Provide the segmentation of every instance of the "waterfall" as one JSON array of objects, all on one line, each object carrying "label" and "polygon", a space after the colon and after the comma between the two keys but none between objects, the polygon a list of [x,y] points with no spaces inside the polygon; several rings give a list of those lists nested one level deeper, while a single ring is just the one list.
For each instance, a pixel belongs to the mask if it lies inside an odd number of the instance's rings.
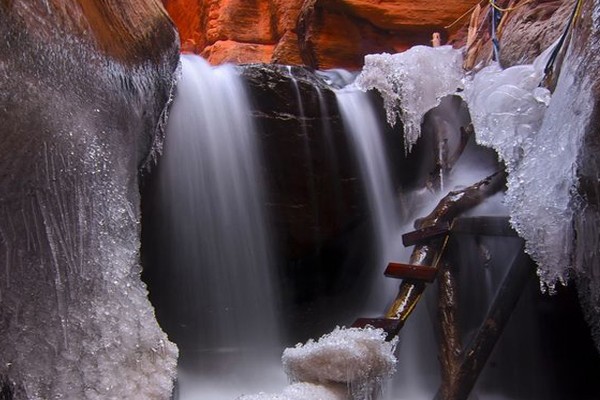
[{"label": "waterfall", "polygon": [[[338,338],[355,334],[334,326],[349,324],[357,317],[381,317],[394,297],[400,282],[382,275],[388,261],[408,262],[411,251],[402,245],[401,234],[411,231],[413,220],[428,214],[444,193],[433,194],[424,189],[411,193],[396,193],[391,173],[420,174],[419,165],[400,162],[392,172],[387,162],[405,155],[401,145],[391,147],[371,95],[349,87],[335,91],[337,107],[323,100],[333,94],[317,84],[315,93],[303,91],[289,68],[290,85],[280,85],[278,90],[288,90],[288,100],[277,114],[295,122],[296,136],[293,145],[300,155],[290,163],[299,170],[298,181],[310,183],[300,189],[305,207],[324,219],[333,211],[325,207],[318,213],[315,190],[322,178],[334,189],[350,180],[363,188],[369,209],[356,215],[370,215],[371,236],[361,228],[359,240],[344,242],[339,254],[360,246],[377,248],[360,276],[351,268],[338,268],[334,279],[353,279],[371,290],[341,295],[335,292],[317,292],[324,298],[291,306],[292,296],[282,303],[292,324],[307,317],[335,330],[318,341],[285,350],[283,365],[293,383],[279,395],[249,393],[280,391],[285,382],[278,358],[281,350],[277,324],[278,289],[283,293],[292,286],[286,277],[276,281],[284,286],[277,289],[270,271],[275,242],[269,239],[263,196],[257,148],[248,105],[237,76],[230,66],[213,68],[197,57],[183,57],[183,73],[169,123],[165,154],[159,166],[160,206],[159,240],[152,243],[164,253],[158,258],[164,265],[158,278],[167,289],[163,300],[168,307],[157,307],[160,321],[181,350],[180,400],[205,399],[346,399],[350,390],[356,399],[365,400],[377,397],[384,373],[366,382],[326,381],[324,371],[340,371],[348,380],[350,370],[363,372],[365,364],[344,357],[354,354],[353,342],[340,348]],[[480,399],[562,398],[551,389],[560,386],[549,378],[558,367],[546,364],[538,342],[538,300],[528,291],[521,302],[473,392]],[[429,288],[402,330],[396,350],[398,370],[379,398],[386,400],[423,400],[433,398],[440,385],[435,326],[435,287]],[[485,313],[510,260],[518,250],[519,240],[507,247],[493,238],[458,238],[460,250],[449,245],[449,260],[460,269],[460,284],[464,284],[459,306],[463,344],[467,343]],[[444,192],[462,185],[469,185],[497,170],[495,155],[481,153],[472,140],[444,180]],[[291,256],[286,262],[309,266],[293,277],[306,280],[329,259],[317,251],[299,262]],[[454,118],[444,107],[422,134],[426,139]],[[346,174],[346,181],[337,176],[338,159],[358,160],[358,174]],[[472,213],[502,213],[506,210],[488,202]],[[280,156],[265,165],[291,171]],[[341,306],[352,319],[337,322],[334,317]],[[312,151],[317,140],[322,140],[331,152]],[[314,115],[327,116],[328,127],[314,122]],[[332,203],[345,198],[351,190],[337,196],[332,189]],[[330,118],[329,110],[338,108],[340,117]],[[537,380],[545,381],[548,388],[538,389]],[[260,122],[263,110],[252,112]],[[322,302],[325,312],[313,312]],[[314,94],[315,106],[304,93]],[[315,244],[332,245],[315,237]],[[398,165],[408,165],[415,170],[405,170]],[[455,130],[469,122],[460,121]],[[320,178],[306,182],[315,174]],[[423,144],[415,142],[415,151]],[[371,250],[359,262],[369,258]],[[352,302],[339,302],[352,297]],[[373,279],[364,279],[369,272]],[[310,332],[317,335],[328,331]]]},{"label": "waterfall", "polygon": [[[375,238],[377,258],[374,262],[373,268],[378,268],[382,273],[386,262],[391,261],[391,257],[399,255],[393,250],[399,248],[400,239],[401,217],[400,213],[396,206],[389,169],[382,137],[382,130],[373,106],[367,94],[358,90],[346,89],[337,92],[337,98],[345,129],[350,138],[359,163],[371,214],[373,231]],[[379,309],[386,300],[378,297],[373,299],[373,305]],[[374,283],[378,289],[373,291],[382,294],[381,288],[385,281],[379,280]]]},{"label": "waterfall", "polygon": [[[400,195],[394,193],[387,159],[389,155],[384,145],[381,124],[368,94],[350,87],[337,91],[337,98],[345,129],[350,136],[359,162],[371,213],[373,232],[376,241],[377,255],[372,264],[374,279],[370,297],[364,311],[369,316],[379,316],[385,311],[384,307],[394,298],[399,282],[383,276],[383,271],[388,262],[395,261],[406,262],[410,256],[410,249],[403,248],[401,235],[411,230],[412,221],[407,221],[398,205]],[[434,351],[436,344],[432,331],[426,304],[419,304],[411,320],[402,331],[398,350],[400,357],[392,388],[388,388],[384,393],[385,398],[414,400],[432,398],[433,393],[429,393],[438,383],[436,356]]]},{"label": "waterfall", "polygon": [[280,342],[276,307],[278,303],[272,270],[274,264],[263,198],[263,191],[254,129],[242,83],[232,66],[212,67],[198,56],[182,56],[182,76],[169,120],[164,155],[159,166],[158,186],[161,215],[160,240],[166,254],[161,260],[164,264],[166,285],[171,304],[170,312],[176,314],[165,318],[171,322],[171,332],[182,351],[181,398],[233,399],[257,379],[252,373],[263,373],[262,362],[269,363],[269,355],[277,362]]}]

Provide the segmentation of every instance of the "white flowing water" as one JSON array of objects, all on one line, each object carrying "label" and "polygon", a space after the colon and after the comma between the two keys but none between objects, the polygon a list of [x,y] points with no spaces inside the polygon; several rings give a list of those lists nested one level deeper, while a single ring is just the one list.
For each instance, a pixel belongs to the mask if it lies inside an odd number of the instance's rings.
[{"label": "white flowing water", "polygon": [[[348,88],[337,92],[337,99],[346,132],[349,136],[358,160],[367,198],[369,205],[376,247],[375,252],[379,257],[374,261],[373,268],[381,271],[381,277],[388,261],[403,254],[397,251],[401,242],[401,213],[398,208],[392,185],[386,152],[383,142],[381,125],[374,108],[367,94],[356,89]],[[383,287],[395,287],[395,283],[389,280],[379,279],[374,282],[375,294],[368,304],[369,311],[379,310],[386,299],[381,297]]]},{"label": "white flowing water", "polygon": [[[363,312],[368,316],[381,316],[385,311],[385,307],[395,296],[399,281],[384,277],[383,272],[388,262],[392,261],[407,262],[411,251],[403,247],[401,235],[411,230],[410,225],[399,206],[399,194],[394,193],[387,156],[389,156],[384,144],[382,127],[368,94],[350,86],[337,92],[338,103],[347,133],[351,138],[359,163],[371,212],[373,231],[375,237],[377,257],[373,261],[373,273],[375,277],[372,287],[372,293]],[[408,399],[431,398],[429,391],[437,386],[438,378],[436,373],[435,344],[427,309],[424,302],[418,306],[415,315],[403,330],[398,348],[400,356],[395,381],[388,390],[384,389],[383,398]]]},{"label": "white flowing water", "polygon": [[[195,313],[195,339],[187,354],[195,354],[191,364],[200,367],[197,374],[194,368],[180,373],[180,399],[231,399],[258,386],[263,387],[268,382],[261,382],[265,366],[277,364],[280,351],[280,344],[276,305],[278,301],[272,275],[273,259],[264,206],[258,154],[255,141],[256,135],[242,84],[233,67],[225,66],[214,68],[197,56],[182,56],[183,72],[169,120],[165,149],[160,172],[160,199],[163,210],[169,214],[169,223],[164,228],[166,244],[172,248],[169,268],[176,277],[172,294]],[[283,376],[280,372],[277,377],[269,376],[268,381],[276,381]]]}]

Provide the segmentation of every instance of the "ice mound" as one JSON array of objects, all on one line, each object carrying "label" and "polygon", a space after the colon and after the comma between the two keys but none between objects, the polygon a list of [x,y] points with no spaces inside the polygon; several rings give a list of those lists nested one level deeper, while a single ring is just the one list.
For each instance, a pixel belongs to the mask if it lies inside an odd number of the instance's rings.
[{"label": "ice mound", "polygon": [[538,57],[532,65],[521,65],[502,70],[497,66],[490,66],[480,71],[472,80],[465,83],[464,97],[469,105],[478,142],[495,149],[506,165],[509,172],[505,202],[509,210],[513,226],[526,241],[526,249],[538,265],[538,272],[543,290],[548,289],[552,292],[557,282],[565,282],[572,267],[573,245],[573,217],[578,205],[574,190],[577,184],[576,169],[577,156],[583,141],[584,123],[591,112],[582,93],[575,93],[572,85],[573,76],[568,67],[564,67],[554,95],[539,85],[543,78],[543,69],[552,46]]},{"label": "ice mound", "polygon": [[520,165],[528,150],[533,143],[532,139],[539,131],[551,96],[549,90],[539,86],[544,74],[543,69],[549,53],[547,51],[531,65],[519,65],[504,70],[496,63],[481,70],[470,79],[465,80],[465,89],[462,95],[469,107],[478,143],[495,149],[511,174]]},{"label": "ice mound", "polygon": [[441,98],[447,95],[455,93],[458,88],[462,88],[462,80],[464,76],[462,65],[462,54],[460,50],[456,50],[449,46],[434,47],[422,46],[416,46],[404,52],[391,55],[386,53],[369,55],[365,56],[365,64],[361,73],[356,80],[355,85],[363,90],[375,89],[380,92],[384,102],[388,123],[393,126],[399,117],[404,125],[406,151],[410,150],[420,136],[422,119],[425,113],[439,104]]},{"label": "ice mound", "polygon": [[343,383],[349,386],[353,399],[371,399],[383,381],[395,372],[396,359],[394,355],[397,339],[387,343],[385,332],[380,329],[338,328],[330,333],[323,336],[317,341],[309,340],[305,345],[299,344],[293,348],[289,348],[284,351],[282,358],[284,370],[292,382],[329,383]]},{"label": "ice mound", "polygon": [[255,395],[240,396],[237,400],[349,400],[349,396],[347,388],[345,386],[337,384],[321,385],[303,382],[293,384],[285,388],[281,394],[272,394],[262,393]]}]

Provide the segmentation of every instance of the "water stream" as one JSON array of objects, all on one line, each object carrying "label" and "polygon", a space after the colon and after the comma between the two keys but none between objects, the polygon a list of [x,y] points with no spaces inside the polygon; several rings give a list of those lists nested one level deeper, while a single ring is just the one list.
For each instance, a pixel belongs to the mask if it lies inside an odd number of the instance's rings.
[{"label": "water stream", "polygon": [[[180,398],[185,399],[208,398],[215,400],[235,398],[248,388],[268,384],[262,378],[265,369],[278,363],[281,345],[279,336],[277,291],[273,284],[274,264],[267,217],[264,210],[263,187],[259,166],[259,153],[255,143],[256,135],[242,84],[233,67],[229,66],[214,68],[198,56],[182,56],[182,76],[169,120],[165,150],[159,172],[159,200],[163,216],[160,236],[165,250],[161,260],[166,266],[166,279],[173,305],[169,329],[181,349]],[[268,381],[277,381],[278,377],[269,376]]]},{"label": "water stream", "polygon": [[[377,258],[373,260],[373,280],[370,298],[362,312],[369,316],[378,316],[383,314],[386,306],[395,296],[399,281],[383,277],[383,271],[388,262],[395,261],[406,262],[410,256],[410,250],[401,245],[401,235],[411,230],[412,221],[407,221],[407,211],[400,208],[400,196],[405,195],[394,191],[390,175],[390,168],[388,162],[389,151],[385,148],[383,138],[384,133],[369,95],[350,86],[337,92],[337,98],[346,131],[350,138],[359,161],[371,212],[373,231],[377,246]],[[403,329],[397,353],[401,355],[397,369],[395,380],[384,389],[383,395],[384,399],[401,399],[412,400],[432,398],[429,391],[440,383],[435,368],[435,341],[428,309],[423,301],[418,307],[409,324]],[[412,207],[415,210],[423,207]]]}]

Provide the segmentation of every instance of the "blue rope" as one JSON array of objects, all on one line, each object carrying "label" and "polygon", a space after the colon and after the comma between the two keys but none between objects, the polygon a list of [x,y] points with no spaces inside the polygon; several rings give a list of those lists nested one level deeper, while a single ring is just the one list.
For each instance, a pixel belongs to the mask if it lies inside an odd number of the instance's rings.
[{"label": "blue rope", "polygon": [[545,77],[553,70],[555,62],[561,49],[562,49],[571,27],[578,14],[578,12],[581,6],[581,0],[575,0],[575,6],[569,19],[558,42],[556,46],[552,52],[546,65],[544,69],[544,73]]},{"label": "blue rope", "polygon": [[[502,13],[495,7],[490,7],[491,25],[491,34],[493,50],[493,60],[498,61],[499,63],[500,57],[500,46],[499,41],[496,35],[497,27],[502,17]],[[495,0],[491,0],[492,5],[495,5]]]}]

